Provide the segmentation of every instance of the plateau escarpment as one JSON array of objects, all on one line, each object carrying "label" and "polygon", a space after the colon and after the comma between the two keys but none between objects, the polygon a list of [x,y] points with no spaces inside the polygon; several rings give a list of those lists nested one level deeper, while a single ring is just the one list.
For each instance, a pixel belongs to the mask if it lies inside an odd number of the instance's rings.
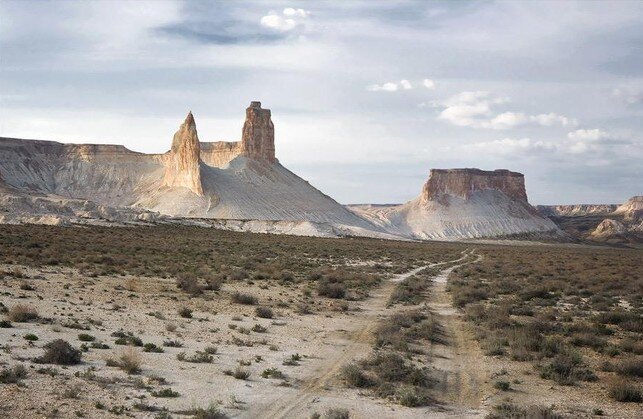
[{"label": "plateau escarpment", "polygon": [[558,235],[560,232],[554,223],[543,217],[528,203],[522,174],[505,170],[485,171],[477,169],[432,169],[419,197],[400,206],[352,206],[353,210],[390,232],[396,231],[400,234],[422,239],[446,240],[460,238],[473,238],[507,236],[527,233],[552,234]]},{"label": "plateau escarpment", "polygon": [[524,176],[520,173],[502,169],[491,171],[486,171],[473,168],[467,169],[432,169],[428,180],[425,184],[422,191],[422,198],[426,201],[440,200],[443,195],[459,197],[465,200],[469,199],[478,191],[492,190],[501,191],[509,198],[513,200],[527,202],[527,198],[524,181]]}]

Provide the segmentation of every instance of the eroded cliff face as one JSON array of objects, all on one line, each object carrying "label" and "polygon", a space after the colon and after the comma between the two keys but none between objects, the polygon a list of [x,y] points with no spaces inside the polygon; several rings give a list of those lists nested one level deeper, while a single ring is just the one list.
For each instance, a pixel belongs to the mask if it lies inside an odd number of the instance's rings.
[{"label": "eroded cliff face", "polygon": [[500,170],[488,171],[467,168],[465,169],[432,169],[428,180],[424,185],[421,196],[424,201],[440,200],[443,195],[449,195],[459,197],[468,200],[475,191],[493,190],[500,191],[510,198],[517,201],[527,202],[527,197],[524,182],[524,176],[520,173],[502,169]]},{"label": "eroded cliff face", "polygon": [[540,213],[546,216],[555,216],[578,217],[594,215],[606,215],[611,213],[619,206],[615,204],[578,204],[574,205],[539,205],[535,207]]},{"label": "eroded cliff face", "polygon": [[624,215],[625,220],[632,221],[637,220],[643,218],[643,196],[634,196],[624,203],[617,208],[614,212],[614,214]]},{"label": "eroded cliff face", "polygon": [[166,155],[166,170],[163,181],[163,186],[172,187],[186,187],[199,196],[203,196],[203,189],[201,181],[200,162],[200,145],[197,133],[196,126],[192,113],[190,112],[181,126],[174,136],[171,149]]},{"label": "eroded cliff face", "polygon": [[231,161],[242,153],[241,142],[234,142],[219,141],[215,142],[200,142],[200,150],[201,160],[206,164],[213,167],[222,168],[228,165]]},{"label": "eroded cliff face", "polygon": [[254,159],[263,160],[270,162],[275,162],[274,126],[271,120],[271,110],[261,108],[261,103],[254,100],[246,110],[246,119],[243,127],[242,136],[241,147],[243,155]]}]

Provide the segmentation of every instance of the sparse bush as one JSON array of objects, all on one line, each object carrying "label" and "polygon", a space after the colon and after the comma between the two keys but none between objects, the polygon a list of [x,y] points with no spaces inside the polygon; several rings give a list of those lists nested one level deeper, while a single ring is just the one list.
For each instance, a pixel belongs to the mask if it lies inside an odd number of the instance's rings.
[{"label": "sparse bush", "polygon": [[200,408],[196,408],[193,412],[193,419],[226,419],[229,417],[224,413],[223,413],[217,405],[213,404],[206,409]]},{"label": "sparse bush", "polygon": [[620,380],[611,384],[609,388],[609,393],[610,397],[617,401],[622,402],[643,402],[643,397],[641,391],[636,385],[630,382],[624,380]]},{"label": "sparse bush", "polygon": [[279,369],[272,367],[274,368],[268,368],[264,370],[260,375],[264,378],[285,379],[285,375]]},{"label": "sparse bush", "polygon": [[168,347],[179,347],[177,348],[183,347],[183,343],[181,341],[177,340],[167,340],[163,342],[163,346]]},{"label": "sparse bush", "polygon": [[39,340],[38,336],[32,333],[29,333],[25,335],[24,334],[23,338],[28,341],[35,341]]},{"label": "sparse bush", "polygon": [[353,387],[362,388],[371,387],[373,384],[372,380],[366,375],[361,367],[358,364],[352,363],[346,365],[342,368],[341,375],[343,379],[349,387]]},{"label": "sparse bush", "polygon": [[324,296],[329,298],[338,299],[343,299],[346,295],[346,289],[344,285],[340,283],[330,282],[324,279],[318,283],[317,290],[318,296]]},{"label": "sparse bush", "polygon": [[130,348],[123,351],[119,354],[117,358],[111,358],[107,360],[107,365],[117,367],[121,369],[130,375],[135,374],[139,374],[141,371],[142,360],[140,354],[134,348]]},{"label": "sparse bush", "polygon": [[162,398],[175,398],[180,396],[180,394],[176,391],[175,391],[170,388],[165,388],[157,391],[153,391],[151,394],[155,397]]},{"label": "sparse bush", "polygon": [[185,352],[180,352],[182,353],[177,354],[177,359],[180,361],[192,363],[211,363],[213,360],[213,356],[205,352],[200,351],[196,351],[192,356],[187,356]]},{"label": "sparse bush", "polygon": [[260,306],[255,308],[255,313],[257,317],[262,318],[268,319],[272,319],[274,315],[271,309],[267,307]]},{"label": "sparse bush", "polygon": [[35,308],[24,304],[17,304],[10,308],[7,313],[7,317],[14,322],[27,322],[34,321],[39,319],[39,315]]},{"label": "sparse bush", "polygon": [[632,358],[625,359],[620,362],[616,368],[616,371],[621,375],[633,377],[643,377],[643,357],[638,357]]},{"label": "sparse bush", "polygon": [[12,328],[13,326],[10,321],[6,320],[1,320],[0,323],[0,328]]},{"label": "sparse bush", "polygon": [[597,379],[596,375],[583,364],[581,357],[577,354],[562,354],[556,356],[550,363],[541,368],[541,378],[551,379],[562,385],[573,385],[578,381],[594,381]]},{"label": "sparse bush", "polygon": [[91,342],[95,341],[96,338],[90,334],[82,333],[78,335],[78,339],[81,341],[86,342]]},{"label": "sparse bush", "polygon": [[181,307],[178,311],[179,316],[185,318],[192,318],[192,314],[193,312],[190,308],[186,307]]},{"label": "sparse bush", "polygon": [[486,419],[562,419],[562,416],[554,413],[552,408],[550,408],[539,406],[531,406],[524,408],[508,402],[504,402],[493,407],[493,412],[487,415]]},{"label": "sparse bush", "polygon": [[143,350],[144,352],[153,353],[163,353],[164,351],[162,348],[153,343],[145,343],[143,346],[144,349]]},{"label": "sparse bush", "polygon": [[496,381],[494,384],[494,388],[495,388],[502,391],[508,391],[510,388],[511,387],[509,382],[507,381]]},{"label": "sparse bush", "polygon": [[339,408],[330,408],[324,413],[323,418],[324,419],[350,419],[350,413],[347,409]]},{"label": "sparse bush", "polygon": [[75,384],[65,388],[62,393],[62,397],[64,398],[71,399],[78,399],[83,390],[83,389],[82,385],[77,383],[78,384]]},{"label": "sparse bush", "polygon": [[251,330],[254,332],[259,333],[265,333],[267,330],[267,328],[259,324],[255,324],[252,328]]},{"label": "sparse bush", "polygon": [[250,377],[250,372],[238,366],[234,371],[232,370],[225,370],[224,373],[225,375],[232,376],[237,379],[246,380]]},{"label": "sparse bush", "polygon": [[12,367],[6,367],[0,370],[0,384],[16,384],[20,382],[20,380],[27,377],[27,369],[22,364],[18,364]]},{"label": "sparse bush", "polygon": [[176,279],[176,283],[178,288],[188,293],[193,296],[200,295],[203,291],[202,287],[199,285],[198,280],[194,274],[188,273],[181,273]]},{"label": "sparse bush", "polygon": [[236,292],[231,295],[231,301],[234,303],[246,305],[253,305],[257,304],[258,300],[255,296],[238,292]]},{"label": "sparse bush", "polygon": [[79,364],[81,361],[82,354],[80,350],[74,348],[67,342],[61,339],[57,339],[45,345],[45,353],[40,357],[35,359],[34,361],[40,363],[45,363],[63,365],[72,365]]}]

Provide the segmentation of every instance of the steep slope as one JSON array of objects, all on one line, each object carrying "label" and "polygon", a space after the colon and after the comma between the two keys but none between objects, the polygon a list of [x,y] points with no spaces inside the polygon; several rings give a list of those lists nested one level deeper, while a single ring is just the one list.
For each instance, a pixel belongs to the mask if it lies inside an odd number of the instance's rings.
[{"label": "steep slope", "polygon": [[505,170],[487,171],[476,169],[453,169],[445,170],[433,169],[418,198],[399,206],[351,206],[352,210],[388,231],[422,239],[444,240],[503,236],[526,233],[560,233],[554,223],[543,217],[532,207],[528,204],[523,175]]}]

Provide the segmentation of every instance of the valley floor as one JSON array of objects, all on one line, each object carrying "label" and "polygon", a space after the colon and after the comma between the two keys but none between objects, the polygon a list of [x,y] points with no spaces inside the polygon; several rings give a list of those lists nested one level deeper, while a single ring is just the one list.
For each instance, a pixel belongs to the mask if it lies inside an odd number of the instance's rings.
[{"label": "valley floor", "polygon": [[[565,417],[593,417],[600,410],[609,417],[630,418],[641,417],[641,403],[618,403],[607,398],[604,381],[579,383],[565,387],[540,377],[531,364],[483,353],[475,327],[456,305],[447,281],[457,272],[477,267],[493,249],[478,245],[357,242],[353,258],[346,254],[345,241],[277,237],[272,262],[279,260],[292,271],[294,279],[274,272],[272,278],[263,275],[267,268],[245,260],[254,250],[271,241],[271,237],[208,231],[227,236],[218,239],[230,249],[227,264],[247,267],[248,275],[230,275],[218,289],[191,294],[177,288],[173,275],[134,275],[123,271],[105,274],[58,265],[41,264],[14,242],[5,241],[0,254],[5,263],[0,266],[0,302],[7,321],[0,331],[0,416],[19,418],[52,417],[215,417],[214,412],[231,417],[298,418],[341,414],[344,409],[354,418],[447,417],[484,417],[498,414],[497,405],[541,406]],[[433,382],[428,389],[433,401],[426,406],[406,408],[391,398],[380,398],[366,388],[349,388],[342,377],[344,366],[387,350],[375,344],[380,326],[393,316],[415,309],[435,314],[442,338],[421,344],[408,354],[409,359],[427,370]],[[76,348],[85,346],[81,364],[63,366],[33,362],[44,353],[46,342],[62,338]],[[368,288],[353,288],[353,282],[344,281],[348,299],[327,298],[314,281],[328,281],[333,285],[332,274],[314,274],[319,267],[341,269],[346,279],[365,271]],[[430,283],[420,300],[401,304],[390,302],[400,286],[413,279]],[[38,314],[28,322],[13,318],[17,305]],[[140,370],[128,375],[122,364],[127,357],[134,358]],[[17,365],[24,365],[27,371],[12,383],[8,372]],[[288,256],[290,246],[307,248],[306,252]],[[497,381],[511,382],[509,390],[497,388]],[[256,297],[244,304],[239,294]],[[201,260],[196,248],[190,260]],[[21,231],[5,231],[4,239]],[[57,246],[51,237],[47,246]],[[214,258],[204,252],[204,261]],[[297,260],[303,272],[295,270]],[[269,309],[269,316],[257,307]]]}]

